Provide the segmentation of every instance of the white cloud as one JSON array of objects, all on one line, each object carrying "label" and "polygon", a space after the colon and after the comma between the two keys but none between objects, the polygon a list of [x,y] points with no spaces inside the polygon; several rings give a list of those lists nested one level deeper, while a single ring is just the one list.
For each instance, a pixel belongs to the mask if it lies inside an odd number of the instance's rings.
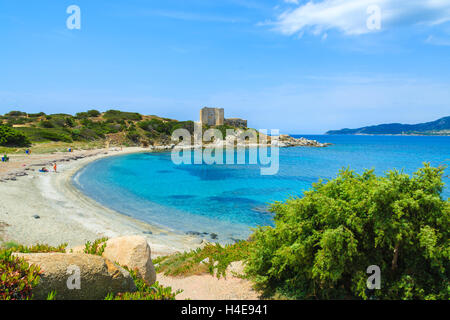
[{"label": "white cloud", "polygon": [[[441,24],[450,20],[450,0],[409,0],[405,1],[393,0],[324,0],[319,2],[315,1],[311,1],[302,4],[294,9],[290,8],[281,13],[273,24],[277,30],[284,34],[291,35],[300,32],[308,31],[316,35],[325,33],[326,31],[334,29],[348,35],[357,35],[377,31],[367,27],[367,20],[373,12],[368,11],[368,7],[378,6],[381,10],[381,30],[399,26],[426,25],[436,25]],[[291,3],[297,0],[284,0]]]}]

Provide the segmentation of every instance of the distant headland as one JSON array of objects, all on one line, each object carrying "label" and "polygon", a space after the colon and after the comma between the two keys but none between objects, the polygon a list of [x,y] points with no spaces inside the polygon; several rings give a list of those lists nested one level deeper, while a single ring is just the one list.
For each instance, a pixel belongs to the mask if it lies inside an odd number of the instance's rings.
[{"label": "distant headland", "polygon": [[415,124],[402,124],[398,123],[374,125],[355,129],[345,129],[328,131],[326,134],[331,135],[439,135],[450,136],[450,116],[448,116],[431,122]]}]

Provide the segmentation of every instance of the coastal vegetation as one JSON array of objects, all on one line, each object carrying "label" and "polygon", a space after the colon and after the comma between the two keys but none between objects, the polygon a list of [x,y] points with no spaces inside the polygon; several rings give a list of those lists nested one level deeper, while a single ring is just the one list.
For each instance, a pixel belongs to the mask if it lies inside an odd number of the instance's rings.
[{"label": "coastal vegetation", "polygon": [[165,287],[156,282],[151,286],[139,276],[137,272],[129,269],[125,267],[126,270],[130,272],[130,274],[133,279],[137,289],[137,291],[132,293],[128,292],[124,293],[120,293],[116,295],[110,294],[104,300],[175,300],[176,296],[183,292],[180,290],[173,291],[171,287]]},{"label": "coastal vegetation", "polygon": [[[223,247],[219,245],[209,244],[200,249],[158,258],[154,260],[157,271],[172,276],[187,276],[204,273],[222,276],[233,261],[242,261],[246,264],[245,277],[254,282],[255,286],[265,298],[286,299],[449,299],[450,235],[450,202],[442,199],[441,194],[444,185],[442,179],[444,167],[434,168],[426,164],[412,176],[396,171],[389,172],[383,177],[376,176],[372,170],[359,174],[348,169],[342,170],[336,178],[330,181],[319,181],[300,198],[294,198],[272,204],[271,211],[275,213],[275,227],[258,227],[248,240]],[[378,266],[381,271],[381,288],[377,290],[367,290],[367,281],[370,275],[366,272],[369,266]]]},{"label": "coastal vegetation", "polygon": [[45,113],[29,114],[19,111],[12,111],[0,117],[0,146],[15,148],[34,146],[45,143],[57,142],[69,144],[77,143],[85,146],[94,142],[108,143],[127,146],[140,145],[159,145],[168,143],[173,130],[184,128],[193,133],[194,121],[187,121],[183,122],[155,116],[145,116],[138,113],[109,110],[103,113],[97,110],[90,110],[86,112],[78,113],[74,116],[69,114],[54,114],[46,115]]},{"label": "coastal vegetation", "polygon": [[[67,249],[67,244],[63,244],[59,246],[55,247],[43,244],[39,244],[32,246],[25,246],[13,243],[0,245],[0,300],[33,300],[33,289],[39,284],[41,271],[39,267],[28,263],[22,258],[15,256],[14,253],[66,253]],[[177,295],[183,291],[174,291],[169,287],[164,287],[157,282],[151,285],[146,282],[139,274],[136,270],[132,270],[124,266],[123,268],[128,271],[136,287],[135,292],[126,292],[115,294],[109,294],[105,296],[105,300],[174,300]],[[84,253],[100,256],[105,247],[106,238],[102,238],[85,244]],[[46,295],[48,300],[58,300],[58,292],[52,291]]]},{"label": "coastal vegetation", "polygon": [[0,250],[0,300],[30,300],[32,297],[32,289],[39,283],[39,267],[32,265],[30,265],[22,260],[12,256],[12,251],[8,250]]},{"label": "coastal vegetation", "polygon": [[9,147],[26,147],[30,145],[30,142],[28,138],[22,133],[8,126],[4,125],[0,125],[0,146]]},{"label": "coastal vegetation", "polygon": [[[391,171],[384,177],[379,177],[369,170],[360,175],[350,170],[342,170],[336,179],[327,182],[319,181],[301,198],[292,198],[283,203],[277,201],[271,209],[275,214],[275,227],[260,227],[253,235],[246,271],[254,279],[256,286],[270,296],[278,294],[297,299],[449,299],[450,241],[450,202],[442,199],[441,194],[444,185],[442,179],[444,168],[433,168],[427,164],[412,176],[396,171]],[[373,264],[381,269],[381,288],[377,290],[367,290],[366,283],[368,276],[366,269]]]},{"label": "coastal vegetation", "polygon": [[244,260],[248,256],[250,243],[246,241],[241,241],[234,244],[222,246],[219,244],[208,244],[201,248],[194,250],[169,256],[165,256],[154,259],[156,271],[171,276],[185,276],[196,275],[204,273],[209,273],[218,277],[225,276],[227,268],[229,267],[232,262],[240,261]]}]

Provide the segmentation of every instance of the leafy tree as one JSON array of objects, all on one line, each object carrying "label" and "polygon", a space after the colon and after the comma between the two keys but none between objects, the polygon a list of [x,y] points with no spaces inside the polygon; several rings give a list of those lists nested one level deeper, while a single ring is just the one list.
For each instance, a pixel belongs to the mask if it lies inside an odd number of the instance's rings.
[{"label": "leafy tree", "polygon": [[[378,177],[370,170],[360,175],[348,170],[341,171],[337,178],[328,182],[321,181],[313,185],[312,190],[305,193],[303,198],[292,198],[283,203],[275,203],[272,207],[275,217],[275,227],[262,227],[256,230],[252,237],[252,246],[248,261],[247,272],[254,277],[258,287],[265,290],[268,295],[278,293],[292,298],[317,299],[375,298],[380,299],[450,299],[449,269],[450,253],[450,202],[442,199],[441,194],[444,185],[442,179],[444,168],[434,168],[426,164],[412,176],[396,171],[391,171],[384,177]],[[381,270],[381,290],[368,291],[366,284],[369,276],[366,271],[370,265],[378,265]]]},{"label": "leafy tree", "polygon": [[99,111],[95,110],[90,110],[88,111],[87,112],[88,116],[91,117],[96,117],[100,116],[101,113]]},{"label": "leafy tree", "polygon": [[27,113],[19,111],[11,111],[5,115],[9,117],[14,117],[27,116]]},{"label": "leafy tree", "polygon": [[49,120],[44,120],[46,121],[41,121],[40,124],[41,127],[46,128],[54,128],[55,126],[54,122]]},{"label": "leafy tree", "polygon": [[26,147],[30,145],[31,144],[29,140],[25,135],[18,131],[8,126],[4,125],[0,125],[0,144],[1,146],[12,147]]}]

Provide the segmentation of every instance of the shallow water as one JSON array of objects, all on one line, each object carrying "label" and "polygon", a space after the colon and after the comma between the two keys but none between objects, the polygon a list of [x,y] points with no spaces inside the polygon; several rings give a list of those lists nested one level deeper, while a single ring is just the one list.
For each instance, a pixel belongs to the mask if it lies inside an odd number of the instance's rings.
[{"label": "shallow water", "polygon": [[[181,232],[196,231],[211,239],[211,233],[217,234],[219,242],[230,242],[234,240],[247,238],[251,232],[250,228],[259,225],[272,225],[272,215],[267,209],[269,203],[284,200],[291,196],[299,196],[320,178],[332,179],[342,167],[349,167],[358,172],[374,168],[376,173],[382,175],[385,171],[395,168],[411,173],[421,167],[423,162],[430,162],[434,166],[450,163],[450,137],[374,136],[303,136],[305,137],[335,144],[329,148],[285,148],[280,150],[280,170],[276,176],[262,176],[258,165],[176,165],[172,163],[170,153],[141,153],[107,158],[91,163],[74,177],[74,184],[86,194],[106,206],[135,218]],[[450,191],[447,187],[442,196],[448,199]],[[447,185],[450,181],[444,178]]]}]

